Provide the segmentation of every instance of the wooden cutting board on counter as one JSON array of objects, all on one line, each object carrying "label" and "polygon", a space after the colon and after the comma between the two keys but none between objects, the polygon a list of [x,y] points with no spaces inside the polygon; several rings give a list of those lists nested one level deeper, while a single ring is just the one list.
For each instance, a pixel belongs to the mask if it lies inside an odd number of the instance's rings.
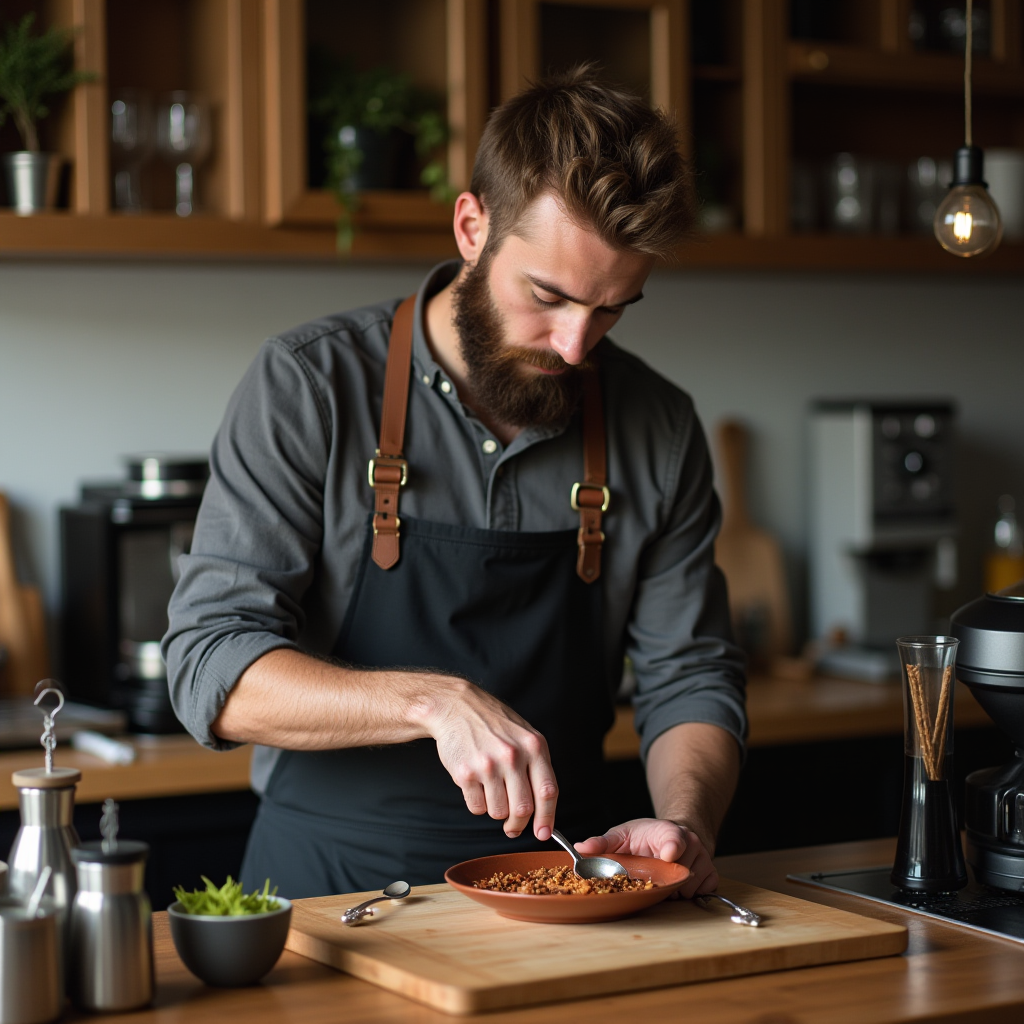
[{"label": "wooden cutting board on counter", "polygon": [[704,909],[686,900],[667,901],[629,919],[586,925],[544,925],[508,920],[444,885],[417,886],[405,901],[379,904],[377,914],[352,927],[340,923],[343,911],[380,892],[295,900],[287,949],[449,1014],[463,1014],[832,963],[899,954],[907,948],[906,928],[725,879],[717,891],[763,916],[761,928],[734,925],[723,905]]}]

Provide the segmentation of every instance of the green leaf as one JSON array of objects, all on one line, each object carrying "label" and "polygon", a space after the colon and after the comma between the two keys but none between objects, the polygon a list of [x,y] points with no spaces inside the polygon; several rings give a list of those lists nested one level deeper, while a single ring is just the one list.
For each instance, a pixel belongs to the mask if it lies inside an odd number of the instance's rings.
[{"label": "green leaf", "polygon": [[35,14],[30,11],[16,23],[8,24],[0,38],[0,125],[11,115],[28,150],[39,150],[36,126],[49,112],[46,97],[63,95],[82,82],[95,80],[95,74],[73,70],[72,31],[54,28],[40,34],[32,34]]},{"label": "green leaf", "polygon": [[226,881],[219,889],[207,876],[201,876],[206,890],[194,890],[191,894],[178,885],[173,890],[175,897],[188,914],[210,916],[243,916],[270,912],[279,909],[280,904],[275,898],[277,886],[271,891],[269,877],[265,882],[262,892],[258,889],[246,896],[241,885],[228,876]]}]

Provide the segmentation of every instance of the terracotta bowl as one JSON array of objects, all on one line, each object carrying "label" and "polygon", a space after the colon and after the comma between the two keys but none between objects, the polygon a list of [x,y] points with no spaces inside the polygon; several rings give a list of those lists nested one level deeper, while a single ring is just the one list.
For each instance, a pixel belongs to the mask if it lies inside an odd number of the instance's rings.
[{"label": "terracotta bowl", "polygon": [[657,885],[653,889],[631,892],[570,896],[505,893],[475,888],[473,882],[486,879],[496,872],[519,872],[524,874],[533,869],[569,866],[570,860],[567,854],[558,852],[523,852],[479,858],[456,864],[445,872],[445,880],[458,891],[505,917],[528,922],[574,924],[613,920],[633,915],[664,900],[683,885],[689,876],[690,870],[682,865],[651,858],[621,855],[614,856],[626,869],[632,878],[652,879]]}]

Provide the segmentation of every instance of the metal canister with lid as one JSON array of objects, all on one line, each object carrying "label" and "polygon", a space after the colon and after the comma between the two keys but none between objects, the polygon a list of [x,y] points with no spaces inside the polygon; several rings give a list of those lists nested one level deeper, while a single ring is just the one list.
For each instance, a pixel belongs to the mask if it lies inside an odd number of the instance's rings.
[{"label": "metal canister with lid", "polygon": [[78,876],[78,890],[70,911],[67,965],[70,995],[79,1008],[96,1011],[121,1011],[140,1008],[148,1004],[153,996],[153,949],[150,901],[143,887],[148,845],[141,842],[117,839],[117,805],[110,799],[104,805],[101,829],[103,840],[81,844],[72,853]]},{"label": "metal canister with lid", "polygon": [[23,769],[12,774],[12,783],[18,789],[21,824],[8,858],[8,890],[10,897],[26,900],[31,894],[44,868],[49,866],[52,871],[46,891],[47,902],[57,913],[63,926],[77,888],[76,871],[70,853],[79,841],[72,822],[75,787],[82,775],[76,768],[50,768]]}]

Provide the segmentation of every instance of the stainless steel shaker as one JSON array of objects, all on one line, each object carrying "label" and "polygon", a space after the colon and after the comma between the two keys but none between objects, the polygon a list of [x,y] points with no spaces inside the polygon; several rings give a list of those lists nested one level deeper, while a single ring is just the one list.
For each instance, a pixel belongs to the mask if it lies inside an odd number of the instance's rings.
[{"label": "stainless steel shaker", "polygon": [[71,849],[80,842],[72,823],[75,787],[82,775],[76,768],[57,768],[48,770],[43,768],[27,769],[13,773],[12,783],[18,789],[21,824],[8,858],[8,893],[12,897],[24,900],[30,896],[44,867],[50,866],[52,874],[46,890],[47,904],[56,911],[63,927],[77,888],[75,867],[71,859]]},{"label": "stainless steel shaker", "polygon": [[23,901],[0,897],[0,1024],[43,1024],[58,1018],[63,1005],[64,995],[60,952],[61,946],[59,916],[53,909],[34,914],[30,914]]},{"label": "stainless steel shaker", "polygon": [[78,890],[71,908],[68,934],[69,944],[66,958],[70,996],[78,1007],[94,1011],[121,1011],[139,1008],[151,1002],[154,987],[151,904],[143,888],[145,864],[149,849],[146,843],[111,839],[82,844],[72,851],[78,875]]}]

